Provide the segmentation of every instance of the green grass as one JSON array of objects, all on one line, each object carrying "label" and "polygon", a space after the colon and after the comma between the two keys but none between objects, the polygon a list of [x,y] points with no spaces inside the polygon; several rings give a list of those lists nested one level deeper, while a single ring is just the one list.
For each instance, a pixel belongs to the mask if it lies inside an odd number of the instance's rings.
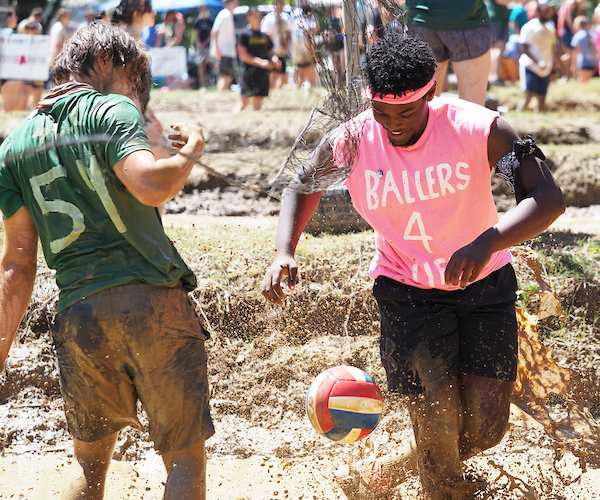
[{"label": "green grass", "polygon": [[548,275],[564,278],[571,277],[589,280],[596,280],[600,279],[600,240],[596,237],[583,237],[578,240],[576,245],[562,245],[554,248],[536,247],[536,250],[541,257],[541,261]]},{"label": "green grass", "polygon": [[[563,84],[556,81],[550,83],[547,96],[547,101],[562,101],[567,100],[571,101],[575,97],[579,98],[597,100],[600,95],[600,78],[596,77],[585,83],[578,83],[571,79],[567,84]],[[514,85],[507,85],[503,87],[492,86],[489,90],[491,94],[496,95],[501,103],[522,96],[518,83]]]},{"label": "green grass", "polygon": [[215,219],[214,223],[207,222],[206,226],[195,228],[167,228],[166,232],[173,242],[184,259],[191,262],[202,256],[209,256],[217,262],[225,262],[233,257],[241,259],[269,258],[273,255],[275,235],[275,229],[254,229],[237,225],[232,218],[232,224],[225,227]]}]

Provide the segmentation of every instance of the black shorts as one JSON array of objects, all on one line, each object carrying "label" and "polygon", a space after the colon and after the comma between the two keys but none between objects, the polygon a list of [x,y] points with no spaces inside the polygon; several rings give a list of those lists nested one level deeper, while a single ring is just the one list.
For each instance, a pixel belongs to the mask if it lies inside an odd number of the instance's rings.
[{"label": "black shorts", "polygon": [[255,66],[245,65],[242,70],[241,81],[241,97],[252,97],[254,96],[265,97],[269,96],[269,71]]},{"label": "black shorts", "polygon": [[235,77],[234,59],[230,57],[221,57],[219,65],[219,72],[221,76]]},{"label": "black shorts", "polygon": [[515,310],[517,283],[513,267],[509,264],[471,285],[464,290],[446,291],[435,289],[421,289],[400,283],[387,277],[380,276],[375,281],[373,292],[379,306],[381,326],[380,354],[387,376],[389,390],[407,394],[419,394],[446,384],[457,376],[459,372],[511,381],[516,380],[518,349],[518,329]]}]

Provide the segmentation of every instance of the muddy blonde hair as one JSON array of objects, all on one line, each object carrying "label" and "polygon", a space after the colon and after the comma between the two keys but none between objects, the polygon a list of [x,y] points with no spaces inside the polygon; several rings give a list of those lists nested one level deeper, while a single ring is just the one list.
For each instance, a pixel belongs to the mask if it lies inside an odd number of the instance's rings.
[{"label": "muddy blonde hair", "polygon": [[122,28],[117,26],[99,21],[94,21],[87,26],[77,31],[74,36],[65,43],[62,50],[55,59],[52,71],[54,84],[58,85],[67,82],[71,75],[91,76],[91,72],[95,72],[94,65],[97,59],[108,60],[112,61],[114,67],[123,67],[129,69],[129,78],[135,83],[134,92],[135,96],[142,96],[148,94],[151,86],[150,65],[149,57],[141,41],[137,41]]}]

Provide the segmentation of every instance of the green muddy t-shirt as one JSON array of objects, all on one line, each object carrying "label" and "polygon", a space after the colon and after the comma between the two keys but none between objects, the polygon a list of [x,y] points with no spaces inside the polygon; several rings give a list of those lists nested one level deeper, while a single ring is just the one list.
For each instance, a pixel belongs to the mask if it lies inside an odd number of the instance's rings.
[{"label": "green muddy t-shirt", "polygon": [[485,4],[483,0],[406,0],[409,16],[413,24],[434,30],[455,31],[459,31],[484,27],[489,26],[490,22]]},{"label": "green muddy t-shirt", "polygon": [[121,95],[107,95],[87,90],[60,97],[49,111],[41,111],[25,120],[7,137],[0,147],[0,206],[4,219],[10,218],[24,205],[35,223],[48,266],[56,271],[56,280],[60,290],[57,312],[100,290],[140,280],[157,286],[173,286],[181,280],[189,291],[196,286],[195,276],[186,265],[165,233],[156,209],[142,204],[133,197],[119,180],[111,168],[134,150],[151,150],[139,112],[131,100]]}]

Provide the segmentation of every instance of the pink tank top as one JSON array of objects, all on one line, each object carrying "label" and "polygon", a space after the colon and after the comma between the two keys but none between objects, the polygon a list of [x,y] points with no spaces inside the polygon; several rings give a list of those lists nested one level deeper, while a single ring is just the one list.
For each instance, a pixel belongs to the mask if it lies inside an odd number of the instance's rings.
[{"label": "pink tank top", "polygon": [[[454,290],[460,287],[445,284],[444,273],[448,261],[455,251],[470,243],[499,221],[491,190],[491,171],[488,160],[487,142],[491,126],[499,114],[483,107],[461,100],[435,97],[429,104],[429,117],[425,131],[415,144],[405,148],[392,146],[384,129],[374,120],[371,109],[362,113],[351,122],[340,126],[332,145],[336,161],[342,166],[344,159],[344,145],[362,122],[362,136],[358,142],[358,154],[346,183],[355,208],[375,230],[377,251],[370,267],[370,277],[385,276],[414,287]],[[510,251],[505,249],[494,253],[478,279],[482,279],[511,261]]]}]

